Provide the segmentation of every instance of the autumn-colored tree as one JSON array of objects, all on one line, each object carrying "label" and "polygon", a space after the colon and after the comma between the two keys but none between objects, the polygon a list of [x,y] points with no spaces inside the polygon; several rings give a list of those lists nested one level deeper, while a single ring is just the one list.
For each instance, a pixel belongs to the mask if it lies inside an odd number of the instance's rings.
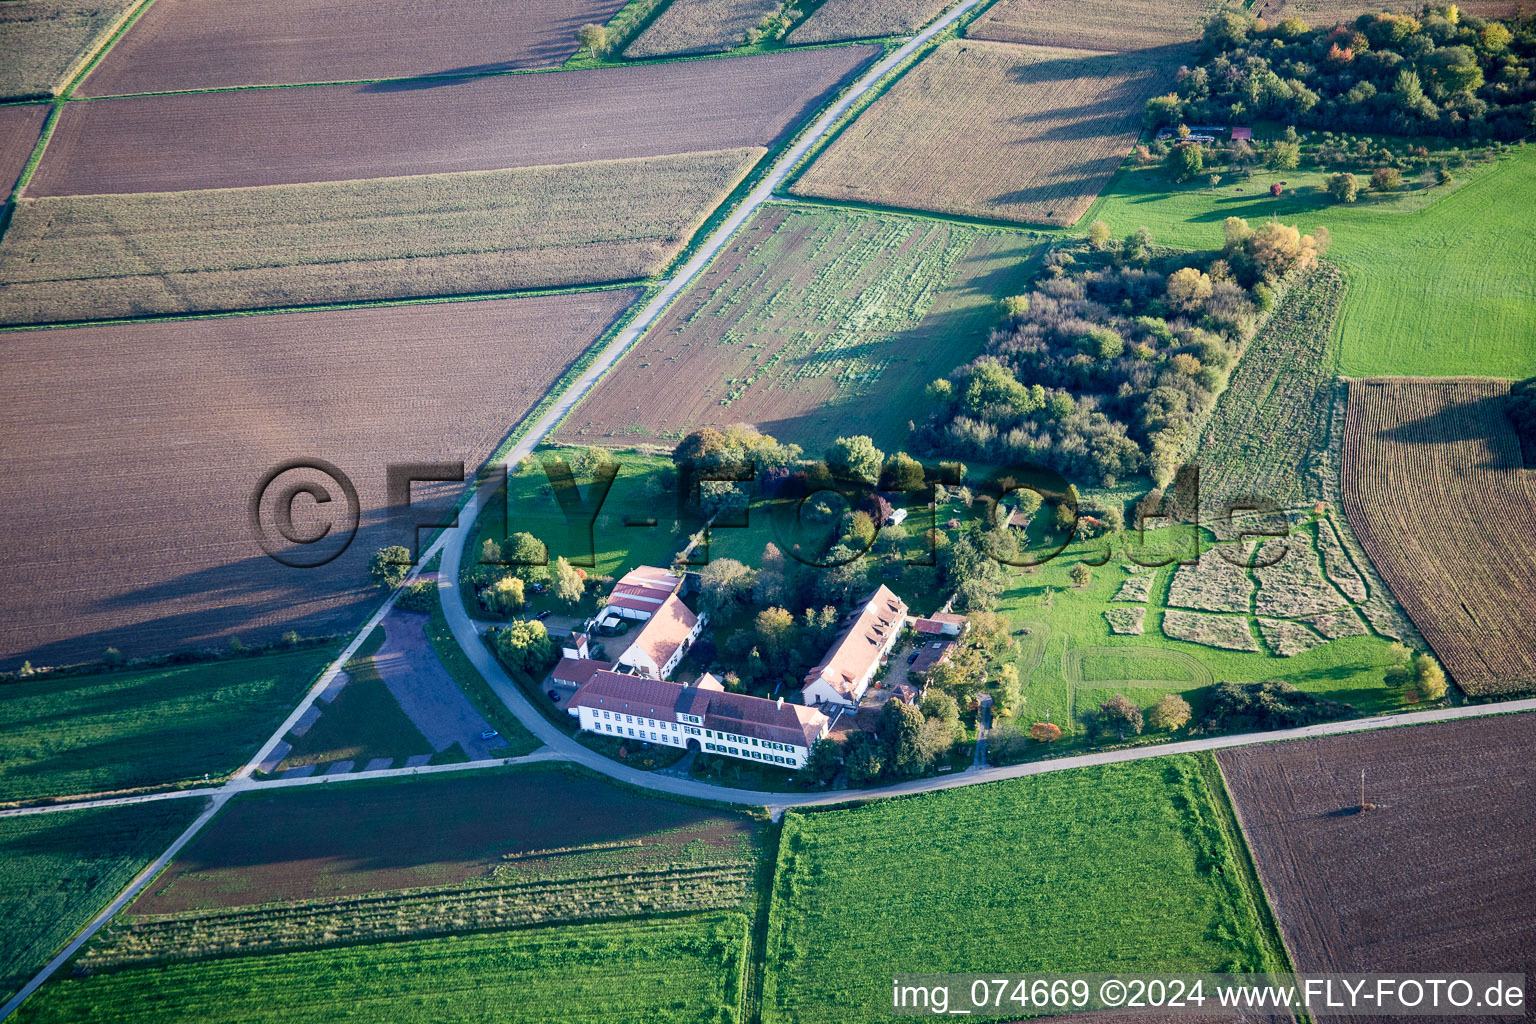
[{"label": "autumn-colored tree", "polygon": [[1184,699],[1176,694],[1167,694],[1156,703],[1149,713],[1150,724],[1155,730],[1170,732],[1175,731],[1188,723],[1192,716],[1192,709]]},{"label": "autumn-colored tree", "polygon": [[1142,732],[1144,722],[1142,710],[1125,695],[1117,695],[1100,705],[1099,726],[1104,730],[1114,729],[1119,739],[1124,740],[1127,727],[1136,735]]},{"label": "autumn-colored tree", "polygon": [[585,24],[578,29],[577,36],[579,44],[582,48],[588,49],[592,57],[596,58],[599,49],[607,47],[608,33],[606,26],[595,24]]},{"label": "autumn-colored tree", "polygon": [[1030,730],[1030,736],[1037,741],[1049,744],[1060,738],[1062,734],[1060,727],[1053,723],[1042,722],[1033,724]]},{"label": "autumn-colored tree", "polygon": [[1432,657],[1424,652],[1414,658],[1415,687],[1422,698],[1428,700],[1438,700],[1443,698],[1449,689],[1444,672]]},{"label": "autumn-colored tree", "polygon": [[1092,577],[1092,572],[1090,567],[1083,563],[1079,563],[1070,570],[1069,574],[1075,586],[1081,589],[1086,587],[1090,584]]}]

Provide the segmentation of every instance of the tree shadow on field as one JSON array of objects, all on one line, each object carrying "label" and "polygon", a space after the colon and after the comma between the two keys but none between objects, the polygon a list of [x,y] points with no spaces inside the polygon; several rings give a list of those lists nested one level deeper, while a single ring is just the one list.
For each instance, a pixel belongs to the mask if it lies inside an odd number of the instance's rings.
[{"label": "tree shadow on field", "polygon": [[359,89],[363,92],[380,93],[414,91],[453,85],[484,76],[504,74],[529,67],[531,62],[525,59],[471,65],[405,78],[366,84]]},{"label": "tree shadow on field", "polygon": [[[1417,419],[1406,419],[1376,435],[1381,440],[1398,444],[1421,446],[1461,446],[1480,445],[1484,458],[1476,467],[1494,472],[1509,473],[1526,467],[1518,438],[1505,413],[1506,399],[1503,394],[1486,395],[1454,401],[1454,389],[1468,386],[1449,382],[1418,382],[1413,386],[1418,389],[1444,388],[1451,403],[1435,412]],[[1447,450],[1445,463],[1448,469],[1457,463],[1456,454]],[[1390,383],[1366,382],[1365,387],[1392,387]],[[1408,411],[1400,408],[1399,415]]]}]

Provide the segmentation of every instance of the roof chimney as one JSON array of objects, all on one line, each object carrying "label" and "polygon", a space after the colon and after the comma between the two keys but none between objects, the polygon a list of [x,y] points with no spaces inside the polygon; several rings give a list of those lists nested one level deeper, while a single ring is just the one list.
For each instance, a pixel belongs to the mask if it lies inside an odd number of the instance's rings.
[{"label": "roof chimney", "polygon": [[782,709],[784,702],[784,698],[780,695],[777,700],[777,708]]}]

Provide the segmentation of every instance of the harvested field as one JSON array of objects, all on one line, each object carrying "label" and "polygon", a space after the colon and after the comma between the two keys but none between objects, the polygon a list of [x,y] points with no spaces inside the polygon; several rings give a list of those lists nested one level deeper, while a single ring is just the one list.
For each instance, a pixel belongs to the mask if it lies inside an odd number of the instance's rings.
[{"label": "harvested field", "polygon": [[80,86],[78,95],[99,96],[240,86],[489,73],[560,64],[576,51],[576,31],[581,24],[606,22],[623,4],[623,0],[521,0],[514,4],[485,0],[436,0],[428,4],[380,5],[372,0],[258,0],[232,5],[215,0],[156,0]]},{"label": "harvested field", "polygon": [[[1407,973],[1458,970],[1536,974],[1536,872],[1531,871],[1530,838],[1536,830],[1536,763],[1529,754],[1536,741],[1536,715],[1522,714],[1237,748],[1216,754],[1257,867],[1298,971]],[[1367,798],[1377,809],[1358,815],[1360,770],[1367,771]],[[1329,1022],[1355,1019],[1329,1013]]]},{"label": "harvested field", "polygon": [[[409,540],[386,520],[385,468],[389,462],[458,461],[477,467],[518,419],[637,296],[634,289],[530,298],[14,332],[1,336],[9,361],[0,418],[9,453],[0,498],[8,520],[0,548],[13,573],[0,601],[0,666],[55,664],[99,656],[110,645],[129,656],[225,643],[236,633],[247,642],[276,640],[283,631],[322,635],[352,627],[377,598],[367,579],[367,561],[381,545]],[[361,527],[346,553],[318,569],[291,568],[266,557],[253,535],[247,503],[270,468],[296,458],[324,458],[349,475],[357,486]],[[320,508],[300,502],[294,526],[303,532],[325,525]],[[444,490],[417,485],[415,505],[430,519]]]},{"label": "harvested field", "polygon": [[1178,54],[1168,49],[1125,54],[1050,49],[970,40],[949,41],[909,71],[838,136],[790,189],[797,194],[977,217],[1063,226],[1077,222],[1109,179],[1140,132],[1140,115],[1145,98],[1169,85]]},{"label": "harvested field", "polygon": [[625,48],[623,56],[630,59],[725,51],[743,43],[748,33],[780,8],[782,0],[674,0],[658,18],[634,41]]},{"label": "harvested field", "polygon": [[1168,609],[1164,614],[1162,627],[1164,634],[1170,638],[1230,650],[1258,652],[1261,648],[1253,636],[1247,618],[1212,615]]},{"label": "harvested field", "polygon": [[995,317],[995,300],[1028,275],[1033,243],[1020,233],[853,211],[771,205],[758,212],[696,282],[567,419],[560,437],[576,443],[674,439],[698,427],[750,421],[776,437],[810,447],[851,432],[869,434],[881,443],[900,444],[925,384],[978,351]]},{"label": "harvested field", "polygon": [[1322,496],[1321,477],[1328,472],[1326,453],[1334,369],[1333,350],[1334,322],[1344,295],[1344,279],[1335,266],[1325,263],[1287,292],[1232,373],[1229,386],[1219,397],[1196,456],[1201,472],[1201,499],[1214,516],[1221,516],[1224,504],[1238,498],[1260,496],[1286,508]]},{"label": "harvested field", "polygon": [[[1274,13],[1266,12],[1265,16],[1273,24],[1279,19],[1298,16],[1311,25],[1327,25],[1337,22],[1351,22],[1360,15],[1387,10],[1395,10],[1415,15],[1419,14],[1420,6],[1413,3],[1372,0],[1280,0]],[[1523,0],[1471,0],[1456,5],[1462,14],[1493,18],[1504,18],[1516,16],[1523,10],[1529,13],[1529,4]]]},{"label": "harvested field", "polygon": [[1324,573],[1330,583],[1341,591],[1351,602],[1358,603],[1366,601],[1368,597],[1368,589],[1358,570],[1343,546],[1332,521],[1328,519],[1321,519],[1317,524],[1317,539],[1318,549],[1322,557]]},{"label": "harvested field", "polygon": [[7,199],[39,140],[41,129],[51,109],[45,103],[24,105],[0,106],[0,205]]},{"label": "harvested field", "polygon": [[695,61],[584,71],[483,77],[443,83],[426,90],[390,85],[348,85],[124,98],[72,104],[62,118],[28,192],[32,196],[179,191],[527,167],[774,144],[879,51],[873,46],[770,53],[727,61]]},{"label": "harvested field", "polygon": [[949,4],[948,0],[825,0],[816,10],[789,34],[787,41],[792,44],[804,44],[911,34],[937,17]]},{"label": "harvested field", "polygon": [[91,54],[112,35],[140,0],[13,0],[0,4],[0,99],[57,95],[80,70]]},{"label": "harvested field", "polygon": [[1112,633],[1128,635],[1142,635],[1144,631],[1145,608],[1114,608],[1105,610],[1103,614]]},{"label": "harvested field", "polygon": [[1343,443],[1342,474],[1343,505],[1351,528],[1377,569],[1447,671],[1466,692],[1480,696],[1536,688],[1536,632],[1531,629],[1532,608],[1536,608],[1536,549],[1529,543],[1536,514],[1536,481],[1523,465],[1519,442],[1503,411],[1507,381],[1386,379],[1351,382]]},{"label": "harvested field", "polygon": [[1307,621],[1319,632],[1330,639],[1340,639],[1345,637],[1367,635],[1369,631],[1354,611],[1348,607],[1313,617]]},{"label": "harvested field", "polygon": [[0,248],[0,321],[11,323],[59,322],[428,296],[461,295],[641,279],[661,272],[764,153],[760,147],[725,151],[497,171],[202,191],[22,199]]},{"label": "harvested field", "polygon": [[191,843],[129,910],[134,916],[174,914],[288,901],[331,899],[493,878],[501,882],[553,880],[580,874],[645,873],[686,862],[715,863],[743,860],[755,849],[757,824],[750,818],[632,794],[601,781],[554,769],[352,785],[343,792],[300,790],[241,798],[231,803],[214,826]]},{"label": "harvested field", "polygon": [[966,29],[967,38],[1013,43],[1117,51],[1140,50],[1198,40],[1202,32],[1202,21],[1221,6],[1214,0],[1079,0],[1068,6],[1048,0],[1004,0],[994,5]]}]

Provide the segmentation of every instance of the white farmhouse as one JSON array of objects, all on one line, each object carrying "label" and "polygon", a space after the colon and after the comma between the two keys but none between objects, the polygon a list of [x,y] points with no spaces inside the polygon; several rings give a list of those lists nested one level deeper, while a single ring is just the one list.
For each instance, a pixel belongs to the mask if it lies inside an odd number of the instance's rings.
[{"label": "white farmhouse", "polygon": [[601,670],[571,697],[567,712],[578,718],[581,729],[605,735],[680,747],[793,769],[803,766],[813,744],[825,735],[830,721],[821,711],[785,702],[726,692],[717,680],[707,674],[694,686]]},{"label": "white farmhouse", "polygon": [[666,597],[651,617],[647,619],[629,646],[618,658],[618,664],[654,679],[667,679],[697,638],[707,622],[707,614],[696,615],[674,594]]},{"label": "white farmhouse", "polygon": [[807,706],[828,705],[856,706],[863,696],[878,669],[896,642],[906,621],[907,606],[882,584],[854,614],[852,619],[822,661],[806,675],[802,689],[802,700]]}]

